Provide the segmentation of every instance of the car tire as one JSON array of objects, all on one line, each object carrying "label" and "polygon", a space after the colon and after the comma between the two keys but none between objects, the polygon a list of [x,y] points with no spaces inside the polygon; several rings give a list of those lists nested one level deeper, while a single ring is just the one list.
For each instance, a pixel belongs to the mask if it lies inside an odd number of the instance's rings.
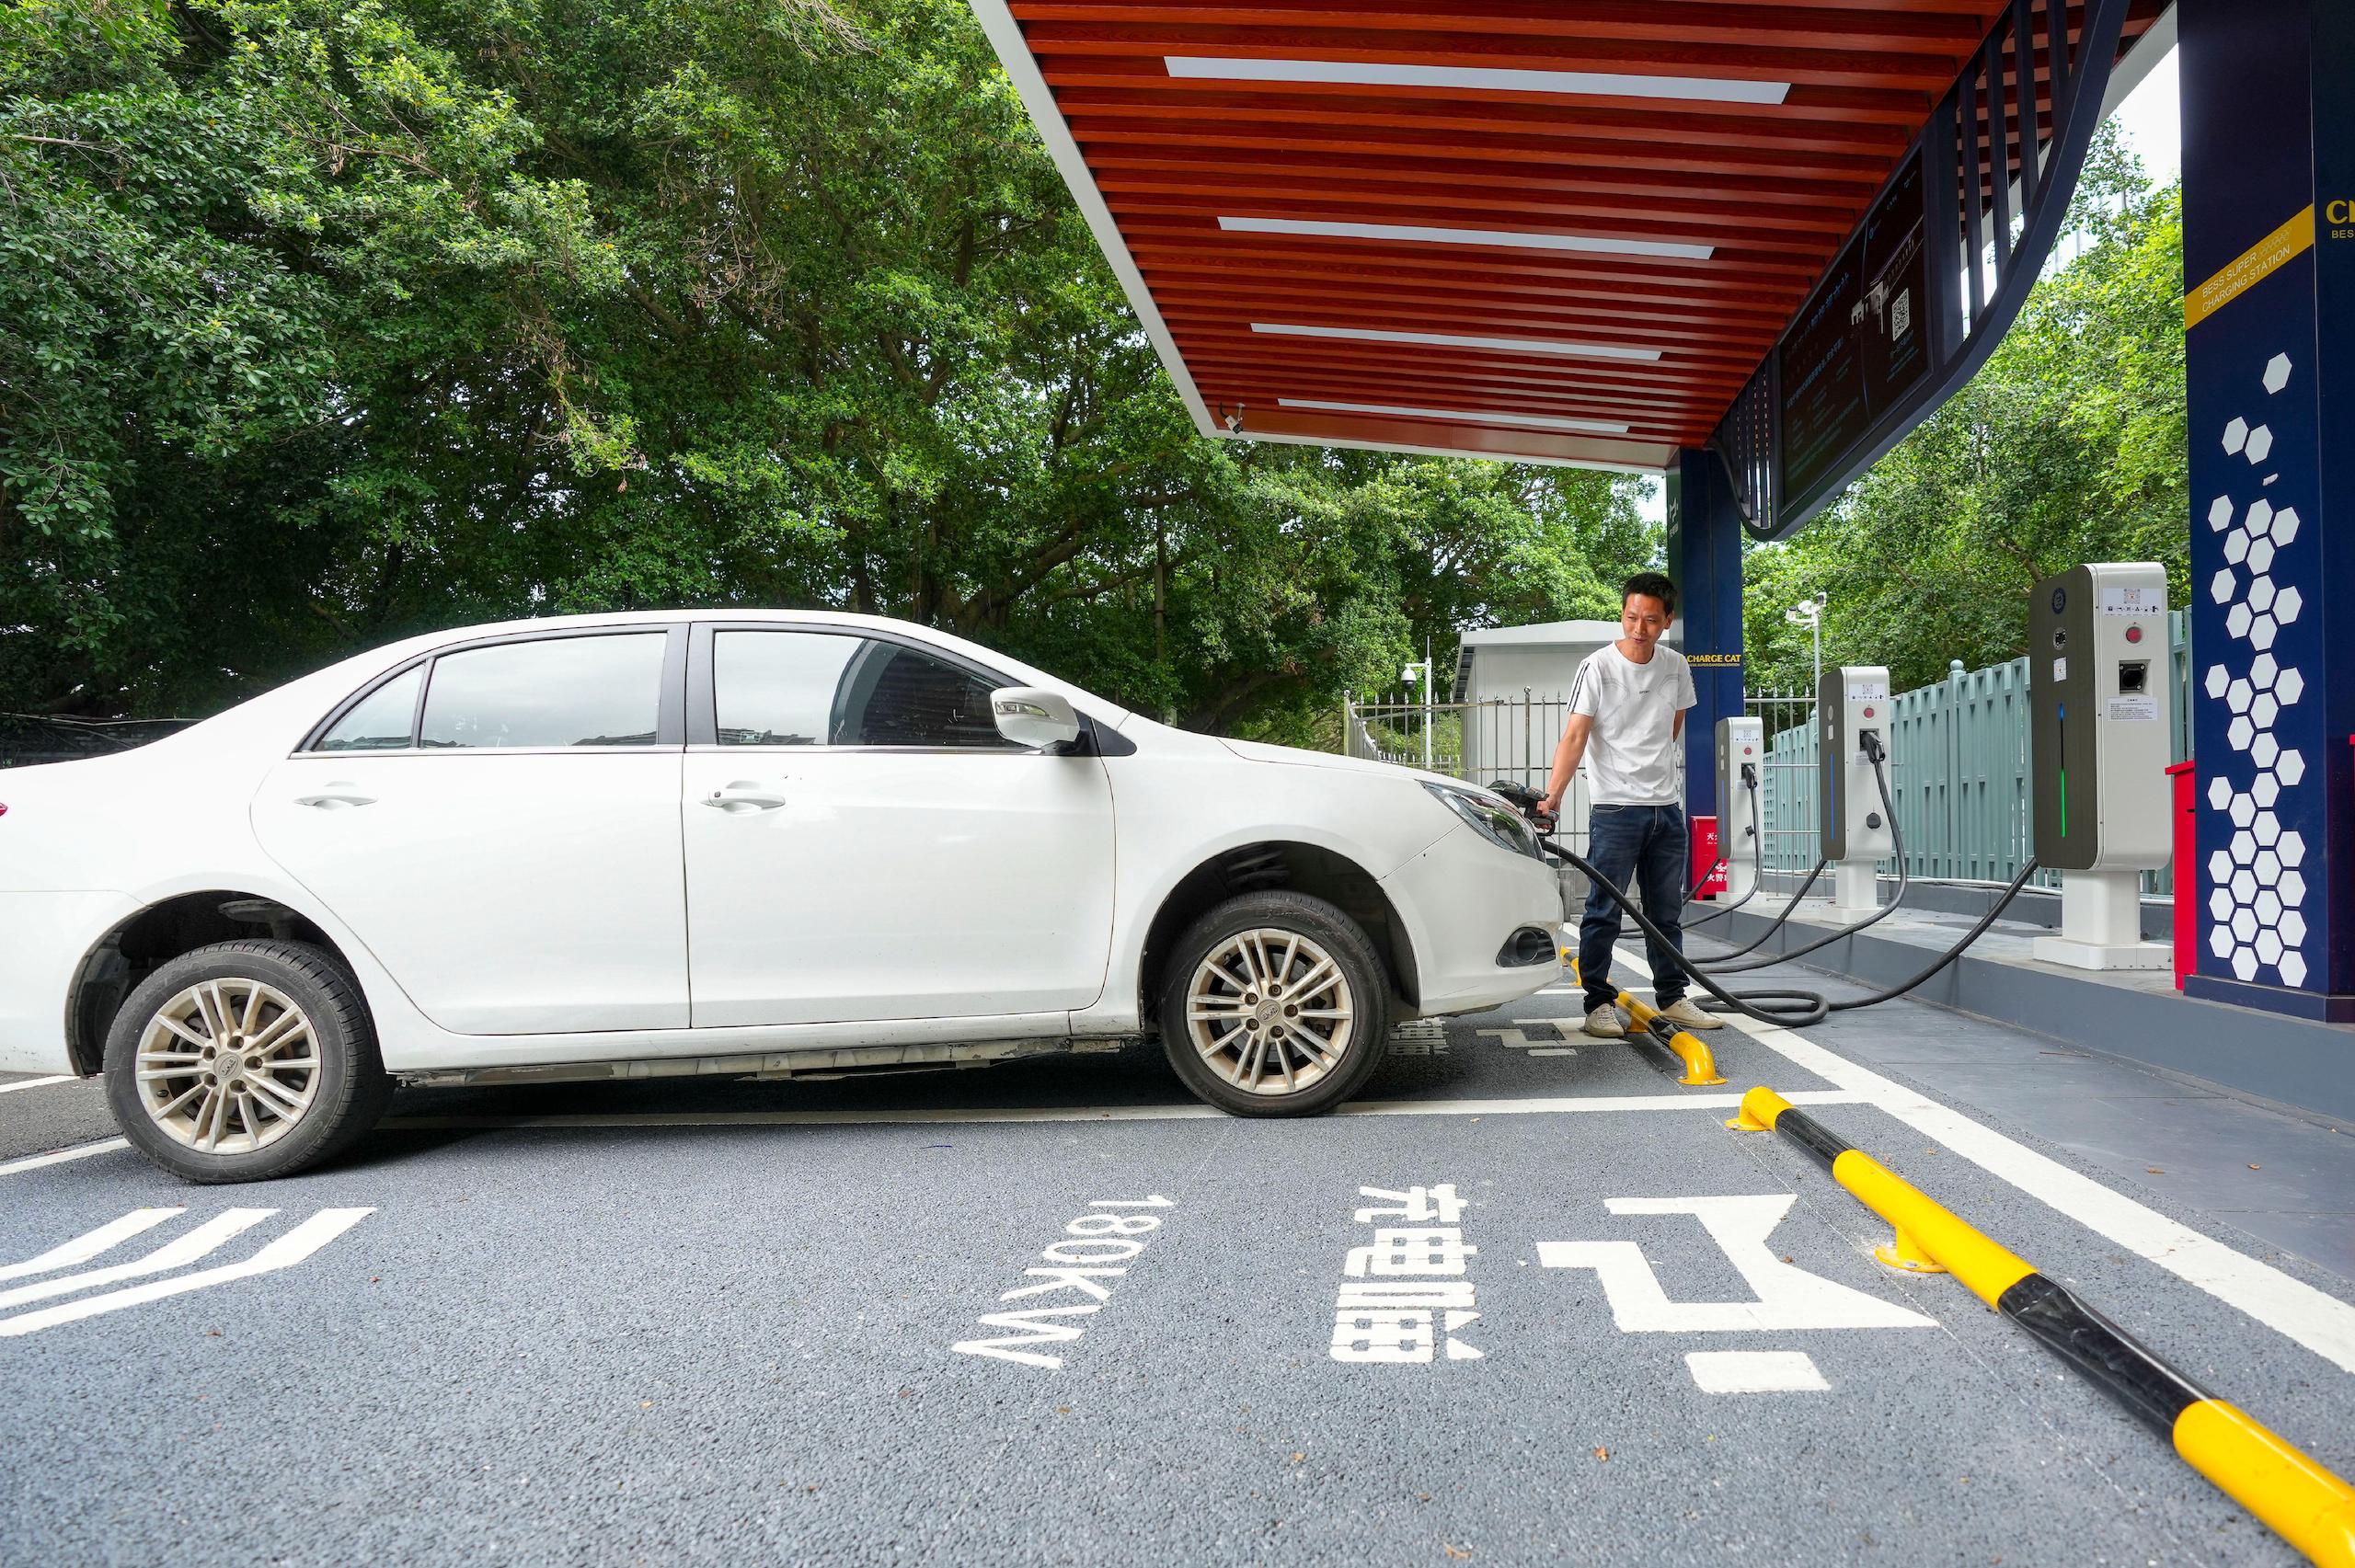
[{"label": "car tire", "polygon": [[1387,1042],[1391,989],[1383,964],[1365,933],[1342,910],[1321,898],[1290,890],[1269,890],[1227,898],[1197,920],[1171,949],[1158,1013],[1165,1048],[1178,1077],[1199,1098],[1230,1114],[1260,1117],[1322,1114],[1355,1094],[1378,1063]]},{"label": "car tire", "polygon": [[339,1155],[374,1124],[392,1093],[360,987],[345,965],[321,947],[289,941],[247,940],[207,945],[165,962],[127,997],[109,1031],[103,1061],[109,1105],[126,1139],[155,1163],[191,1183],[214,1184],[264,1180],[291,1174]]}]

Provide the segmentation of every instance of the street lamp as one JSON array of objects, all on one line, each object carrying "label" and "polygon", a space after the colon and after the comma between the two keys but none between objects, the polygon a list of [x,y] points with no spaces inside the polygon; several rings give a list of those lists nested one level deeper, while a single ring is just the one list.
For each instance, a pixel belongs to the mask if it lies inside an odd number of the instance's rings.
[{"label": "street lamp", "polygon": [[1402,668],[1401,678],[1411,689],[1419,682],[1421,690],[1423,768],[1429,772],[1433,762],[1431,727],[1431,662],[1428,656],[1426,659]]},{"label": "street lamp", "polygon": [[1786,623],[1809,626],[1812,633],[1814,689],[1820,690],[1821,661],[1821,620],[1828,595],[1820,593],[1812,598],[1804,600],[1784,611]]}]

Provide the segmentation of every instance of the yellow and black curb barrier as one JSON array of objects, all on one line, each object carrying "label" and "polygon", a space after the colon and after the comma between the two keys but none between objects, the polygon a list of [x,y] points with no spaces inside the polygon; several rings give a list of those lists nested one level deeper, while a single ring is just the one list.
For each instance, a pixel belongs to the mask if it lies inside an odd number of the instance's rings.
[{"label": "yellow and black curb barrier", "polygon": [[1686,1070],[1679,1083],[1688,1086],[1706,1086],[1727,1082],[1717,1070],[1711,1051],[1694,1034],[1678,1028],[1655,1009],[1623,990],[1616,998],[1616,1004],[1629,1014],[1637,1026],[1683,1061]]},{"label": "yellow and black curb barrier", "polygon": [[1920,1272],[1950,1272],[1991,1308],[2028,1331],[2085,1376],[2120,1405],[2171,1441],[2179,1457],[2316,1563],[2355,1566],[2355,1489],[2228,1402],[2211,1396],[2062,1285],[1985,1236],[1768,1089],[1760,1086],[1746,1093],[1729,1127],[1781,1132],[1824,1166],[1840,1185],[1895,1228],[1894,1243],[1878,1253],[1885,1263]]}]

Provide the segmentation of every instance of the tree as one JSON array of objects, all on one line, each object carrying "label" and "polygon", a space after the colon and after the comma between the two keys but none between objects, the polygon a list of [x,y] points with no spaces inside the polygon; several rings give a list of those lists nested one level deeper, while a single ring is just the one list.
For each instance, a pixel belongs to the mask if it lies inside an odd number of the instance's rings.
[{"label": "tree", "polygon": [[1009,649],[1141,708],[1221,728],[1306,736],[1338,696],[1469,623],[1592,612],[1611,575],[1650,550],[1629,481],[1557,471],[1211,441],[1197,436],[968,9],[956,0],[737,6],[723,0],[42,0],[0,14],[0,705],[90,713],[200,711],[333,658],[417,630],[511,614],[698,604],[817,605],[902,615]]}]

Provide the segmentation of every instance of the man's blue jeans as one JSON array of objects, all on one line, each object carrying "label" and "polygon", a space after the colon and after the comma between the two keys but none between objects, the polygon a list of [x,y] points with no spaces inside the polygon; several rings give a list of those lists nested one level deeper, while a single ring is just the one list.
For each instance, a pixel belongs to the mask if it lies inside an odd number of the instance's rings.
[{"label": "man's blue jeans", "polygon": [[[1681,953],[1681,909],[1684,898],[1688,840],[1686,821],[1681,806],[1595,806],[1591,809],[1586,858],[1614,885],[1639,897],[1643,912]],[[1579,965],[1588,1013],[1614,1001],[1618,989],[1609,980],[1613,947],[1622,930],[1622,910],[1600,887],[1591,887],[1587,898],[1580,929]],[[1646,937],[1657,1006],[1665,1009],[1686,995],[1687,980],[1660,943]]]}]

